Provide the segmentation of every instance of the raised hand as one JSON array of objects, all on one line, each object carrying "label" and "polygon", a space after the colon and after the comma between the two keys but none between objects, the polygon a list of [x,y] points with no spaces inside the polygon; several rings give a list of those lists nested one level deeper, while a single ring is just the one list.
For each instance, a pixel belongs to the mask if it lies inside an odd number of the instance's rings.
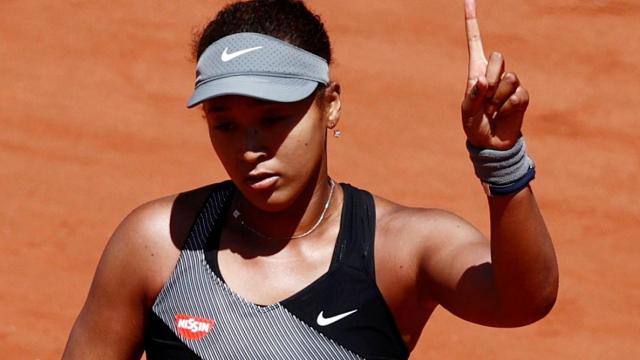
[{"label": "raised hand", "polygon": [[525,112],[529,102],[529,94],[520,84],[519,80],[515,73],[505,71],[505,64],[502,54],[495,52],[486,60],[476,14],[476,0],[465,0],[465,13],[469,58],[467,85],[464,99],[462,103],[462,113],[463,127],[469,142],[476,147],[503,150],[511,148],[521,135],[521,128]]}]

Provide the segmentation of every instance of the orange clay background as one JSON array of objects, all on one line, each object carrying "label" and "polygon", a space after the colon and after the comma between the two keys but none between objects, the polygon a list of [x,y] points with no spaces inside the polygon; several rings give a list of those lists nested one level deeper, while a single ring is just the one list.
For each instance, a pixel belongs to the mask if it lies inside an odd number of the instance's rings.
[{"label": "orange clay background", "polygon": [[[0,5],[0,239],[0,357],[4,359],[59,359],[73,322],[82,305],[102,249],[118,222],[133,208],[148,200],[227,178],[209,145],[205,124],[198,111],[184,108],[192,87],[194,65],[190,59],[191,33],[202,25],[220,8],[222,1],[87,1],[1,0]],[[479,15],[486,51],[499,50],[505,54],[508,69],[517,72],[533,97],[524,130],[539,172],[533,186],[556,244],[561,274],[561,287],[556,307],[547,318],[521,329],[493,329],[467,323],[439,308],[428,325],[411,359],[431,358],[474,359],[640,359],[640,108],[637,101],[640,94],[640,3],[635,0],[480,0]],[[333,39],[336,61],[332,76],[343,84],[342,138],[329,140],[331,175],[407,205],[444,208],[460,214],[488,234],[488,215],[485,197],[468,161],[459,119],[459,106],[466,78],[466,52],[462,0],[412,1],[308,1],[323,17]]]}]

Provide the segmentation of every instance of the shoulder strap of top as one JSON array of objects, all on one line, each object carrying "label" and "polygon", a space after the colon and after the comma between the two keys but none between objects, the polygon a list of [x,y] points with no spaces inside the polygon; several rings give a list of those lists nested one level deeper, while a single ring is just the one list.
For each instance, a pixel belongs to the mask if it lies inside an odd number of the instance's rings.
[{"label": "shoulder strap of top", "polygon": [[375,268],[373,255],[375,235],[376,217],[374,200],[372,195],[368,192],[357,188],[349,184],[341,183],[344,194],[344,203],[338,241],[339,250],[337,249],[338,258],[332,263],[332,267],[338,263],[342,262],[348,265],[362,270],[371,276],[375,278]]},{"label": "shoulder strap of top", "polygon": [[214,185],[208,198],[196,218],[185,243],[184,250],[189,250],[193,251],[202,250],[207,246],[208,239],[217,224],[228,207],[235,188],[231,181],[225,181]]}]

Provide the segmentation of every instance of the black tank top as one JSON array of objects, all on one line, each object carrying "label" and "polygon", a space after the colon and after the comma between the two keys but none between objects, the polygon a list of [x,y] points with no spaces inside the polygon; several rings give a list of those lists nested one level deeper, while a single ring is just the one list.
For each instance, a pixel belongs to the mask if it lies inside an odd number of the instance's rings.
[{"label": "black tank top", "polygon": [[226,285],[219,270],[217,259],[219,237],[235,188],[232,182],[228,181],[214,185],[211,194],[196,219],[172,274],[158,296],[148,317],[145,333],[145,349],[149,360],[164,359],[407,359],[408,351],[399,333],[392,315],[376,284],[374,264],[375,210],[373,198],[369,193],[346,184],[341,184],[344,194],[341,222],[330,267],[327,272],[300,291],[280,302],[269,306],[256,305],[242,298]]}]

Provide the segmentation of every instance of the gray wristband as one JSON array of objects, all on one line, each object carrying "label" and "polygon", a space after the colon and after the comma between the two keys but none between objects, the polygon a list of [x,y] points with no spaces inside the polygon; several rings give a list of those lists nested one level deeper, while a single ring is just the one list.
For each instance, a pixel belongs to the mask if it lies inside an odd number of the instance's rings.
[{"label": "gray wristband", "polygon": [[528,184],[535,176],[535,165],[533,161],[527,154],[524,140],[521,136],[511,149],[505,150],[482,149],[475,147],[467,142],[467,146],[474,168],[476,176],[480,179],[483,184],[488,195],[505,195],[517,192],[528,185]]}]

